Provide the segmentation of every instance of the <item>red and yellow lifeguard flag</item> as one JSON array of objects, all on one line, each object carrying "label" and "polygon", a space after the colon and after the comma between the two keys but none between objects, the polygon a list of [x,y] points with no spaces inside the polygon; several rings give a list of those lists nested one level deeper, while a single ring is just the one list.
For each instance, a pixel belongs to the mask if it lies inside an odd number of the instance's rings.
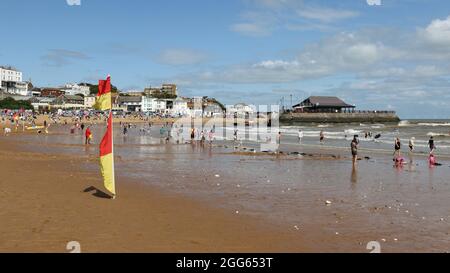
[{"label": "red and yellow lifeguard flag", "polygon": [[112,106],[111,101],[112,101],[111,96],[111,83],[110,76],[108,76],[106,80],[99,80],[98,91],[95,104],[94,109],[102,111],[111,110]]},{"label": "red and yellow lifeguard flag", "polygon": [[112,110],[109,114],[108,121],[107,130],[100,144],[100,161],[101,171],[104,181],[105,188],[109,191],[115,196],[116,195],[115,186],[114,158],[113,143],[113,135]]}]

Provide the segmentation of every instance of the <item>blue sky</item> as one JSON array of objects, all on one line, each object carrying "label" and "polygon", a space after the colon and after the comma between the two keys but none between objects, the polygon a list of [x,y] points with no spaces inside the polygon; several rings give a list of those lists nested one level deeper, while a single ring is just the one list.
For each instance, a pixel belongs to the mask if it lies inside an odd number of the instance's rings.
[{"label": "blue sky", "polygon": [[233,0],[224,1],[202,0],[81,0],[80,6],[69,6],[66,0],[0,0],[3,21],[8,26],[2,29],[0,48],[0,65],[12,65],[23,71],[25,80],[31,79],[36,86],[56,86],[69,82],[95,82],[108,74],[112,75],[113,83],[123,90],[136,89],[159,85],[163,82],[176,82],[182,96],[214,96],[226,104],[241,102],[256,104],[277,104],[283,96],[288,105],[292,93],[295,102],[309,95],[337,95],[362,109],[393,109],[398,111],[402,118],[450,118],[450,0],[381,0],[381,5],[369,5],[366,0],[318,1],[308,0]]}]

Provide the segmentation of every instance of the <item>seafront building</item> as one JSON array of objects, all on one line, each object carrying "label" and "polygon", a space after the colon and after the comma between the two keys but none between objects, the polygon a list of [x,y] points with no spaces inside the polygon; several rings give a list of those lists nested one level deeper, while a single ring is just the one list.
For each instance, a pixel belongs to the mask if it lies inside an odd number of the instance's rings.
[{"label": "seafront building", "polygon": [[76,95],[89,96],[90,94],[90,87],[86,84],[79,84],[69,83],[60,88],[60,90],[66,95],[70,95],[74,96]]},{"label": "seafront building", "polygon": [[298,104],[293,106],[294,112],[317,113],[334,113],[349,112],[355,109],[356,107],[355,105],[351,105],[345,102],[341,99],[337,97],[331,96],[311,96]]},{"label": "seafront building", "polygon": [[356,123],[367,122],[380,123],[399,122],[400,120],[395,111],[377,110],[356,110],[356,106],[345,102],[340,98],[329,96],[312,96],[293,106],[291,111],[284,112],[280,117],[280,122],[286,124],[308,122],[321,123]]},{"label": "seafront building", "polygon": [[248,105],[244,103],[239,103],[232,106],[228,106],[227,109],[227,115],[232,116],[234,116],[238,118],[245,118],[250,116],[254,114],[256,114],[257,110],[255,109],[256,107]]},{"label": "seafront building", "polygon": [[53,100],[50,104],[53,109],[74,110],[78,110],[83,109],[85,108],[84,99],[82,96],[72,95],[65,95],[65,94],[60,96]]},{"label": "seafront building", "polygon": [[84,107],[87,109],[92,109],[94,105],[96,100],[96,96],[94,95],[89,95],[84,97]]},{"label": "seafront building", "polygon": [[144,95],[146,96],[153,97],[168,96],[173,97],[177,97],[178,95],[177,85],[175,84],[162,84],[162,86],[160,87],[153,87],[145,88],[144,91]]},{"label": "seafront building", "polygon": [[0,92],[4,92],[10,94],[24,96],[31,95],[28,91],[28,83],[22,81],[22,72],[12,67],[0,66]]}]

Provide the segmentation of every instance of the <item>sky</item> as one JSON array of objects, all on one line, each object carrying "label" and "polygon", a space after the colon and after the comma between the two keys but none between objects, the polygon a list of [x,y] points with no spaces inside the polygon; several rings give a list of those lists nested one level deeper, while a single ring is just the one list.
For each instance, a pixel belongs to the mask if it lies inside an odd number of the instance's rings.
[{"label": "sky", "polygon": [[2,19],[0,42],[0,65],[12,65],[23,72],[24,80],[31,80],[36,87],[58,86],[71,82],[87,82],[94,83],[110,74],[114,85],[123,90],[142,90],[146,87],[159,86],[163,83],[176,83],[182,96],[213,96],[225,104],[245,103],[257,105],[278,105],[283,98],[286,106],[297,103],[311,95],[336,95],[361,110],[396,110],[402,118],[450,118],[450,0],[342,0],[338,1],[304,0],[126,0],[0,0]]}]

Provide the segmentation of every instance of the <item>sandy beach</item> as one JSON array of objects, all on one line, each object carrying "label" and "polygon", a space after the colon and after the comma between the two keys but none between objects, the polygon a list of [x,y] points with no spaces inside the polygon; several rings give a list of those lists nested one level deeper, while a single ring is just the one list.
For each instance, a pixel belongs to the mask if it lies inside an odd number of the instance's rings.
[{"label": "sandy beach", "polygon": [[93,126],[94,144],[88,147],[83,144],[83,132],[69,133],[69,125],[53,125],[48,135],[34,132],[18,133],[0,137],[0,170],[2,175],[0,197],[0,252],[67,252],[66,244],[71,241],[79,241],[83,252],[348,252],[367,253],[366,244],[371,241],[379,241],[384,252],[447,252],[449,244],[450,216],[447,209],[450,186],[448,182],[450,162],[443,157],[441,167],[429,169],[425,157],[417,156],[415,163],[400,169],[393,168],[390,156],[368,150],[361,153],[362,158],[356,169],[352,168],[348,151],[344,149],[287,144],[280,145],[285,154],[277,155],[254,153],[234,148],[232,143],[224,141],[202,148],[197,145],[168,143],[159,138],[159,127],[153,128],[151,134],[143,135],[136,129],[131,129],[127,136],[121,136],[120,128],[116,128],[116,162],[118,198],[110,201],[104,194],[98,167],[98,146],[104,127]]},{"label": "sandy beach", "polygon": [[80,241],[83,252],[254,252],[297,251],[308,250],[307,246],[298,241],[293,244],[290,232],[280,232],[274,227],[259,225],[258,221],[234,215],[178,195],[167,194],[145,186],[135,181],[119,181],[120,198],[113,200],[106,199],[102,192],[95,190],[84,192],[92,187],[102,189],[101,177],[95,172],[83,170],[77,162],[83,161],[90,165],[96,164],[92,158],[60,155],[44,155],[22,151],[20,146],[2,138],[0,152],[2,178],[0,196],[0,252],[67,252],[66,244],[71,241]]}]

